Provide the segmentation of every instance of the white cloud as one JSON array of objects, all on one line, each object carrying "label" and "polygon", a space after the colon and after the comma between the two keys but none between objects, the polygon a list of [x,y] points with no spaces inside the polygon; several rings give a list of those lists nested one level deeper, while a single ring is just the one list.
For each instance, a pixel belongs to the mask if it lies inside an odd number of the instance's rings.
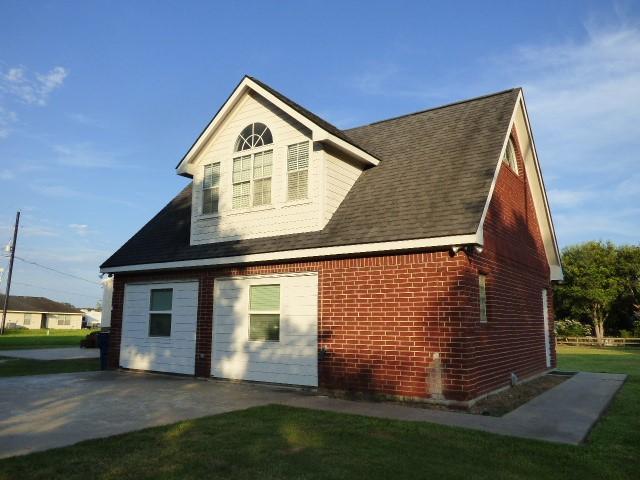
[{"label": "white cloud", "polygon": [[17,121],[17,117],[16,113],[5,108],[0,105],[0,139],[6,138],[10,134],[11,126]]},{"label": "white cloud", "polygon": [[75,234],[79,236],[85,236],[89,233],[89,229],[88,225],[84,224],[77,224],[73,223],[68,225]]},{"label": "white cloud", "polygon": [[591,199],[594,195],[594,191],[582,190],[549,189],[548,194],[552,207],[574,207],[583,204],[586,200]]},{"label": "white cloud", "polygon": [[580,169],[595,172],[621,171],[637,162],[636,156],[620,151],[620,147],[636,142],[640,136],[640,27],[625,25],[614,29],[593,28],[587,31],[586,38],[582,42],[570,41],[556,45],[519,47],[509,56],[498,61],[498,65],[507,76],[524,85],[534,129],[546,151],[545,158],[565,170],[573,170],[579,165]]},{"label": "white cloud", "polygon": [[69,145],[57,145],[53,147],[54,151],[58,156],[57,161],[62,165],[83,168],[117,168],[122,166],[109,155],[104,152],[97,149],[89,143],[80,143]]},{"label": "white cloud", "polygon": [[23,66],[10,68],[4,73],[0,73],[0,90],[28,104],[42,106],[46,105],[50,94],[55,90],[61,87],[68,74],[68,70],[60,66],[55,67],[45,74],[36,73],[31,75]]}]

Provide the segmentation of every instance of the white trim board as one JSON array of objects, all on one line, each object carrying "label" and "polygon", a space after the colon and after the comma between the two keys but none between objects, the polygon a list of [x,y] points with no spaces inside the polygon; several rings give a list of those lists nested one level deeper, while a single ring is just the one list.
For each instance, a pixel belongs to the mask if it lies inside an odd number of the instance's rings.
[{"label": "white trim board", "polygon": [[295,260],[307,258],[378,252],[391,252],[401,250],[408,250],[421,248],[446,247],[457,245],[481,244],[476,234],[442,237],[386,242],[315,248],[227,257],[144,264],[101,268],[101,273],[112,273],[157,270],[180,268],[199,267],[276,261]]},{"label": "white trim board", "polygon": [[[533,172],[529,171],[527,162],[523,155],[524,171],[520,175],[526,172],[529,187],[534,200],[534,208],[536,212],[537,221],[543,236],[543,242],[547,259],[550,269],[550,281],[560,281],[564,279],[562,268],[560,252],[554,227],[540,166],[522,90],[519,91],[500,153],[494,175],[476,234],[479,239],[478,243],[483,244],[483,231],[485,219],[491,202],[502,164],[502,159],[508,143],[512,129],[516,128],[516,118],[520,107],[521,108],[526,130],[525,132],[518,132],[520,147],[522,147],[525,133],[531,145],[531,151],[533,162]],[[545,230],[547,232],[553,245],[550,249],[544,239]]]}]

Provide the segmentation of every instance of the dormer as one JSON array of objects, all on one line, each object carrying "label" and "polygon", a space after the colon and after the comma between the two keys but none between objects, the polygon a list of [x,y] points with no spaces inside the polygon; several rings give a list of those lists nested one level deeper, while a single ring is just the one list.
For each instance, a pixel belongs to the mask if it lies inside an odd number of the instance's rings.
[{"label": "dormer", "polygon": [[339,130],[252,78],[245,77],[206,128],[177,167],[178,174],[191,177],[193,181],[190,244],[196,245],[235,240],[317,231],[323,229],[363,170],[379,164],[377,159],[355,144]]}]

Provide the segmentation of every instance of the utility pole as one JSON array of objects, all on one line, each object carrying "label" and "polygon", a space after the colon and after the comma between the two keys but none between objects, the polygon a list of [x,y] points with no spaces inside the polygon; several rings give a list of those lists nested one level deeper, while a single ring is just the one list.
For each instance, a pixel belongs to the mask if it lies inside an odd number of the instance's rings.
[{"label": "utility pole", "polygon": [[17,236],[19,225],[20,215],[20,211],[17,211],[15,225],[13,235],[13,240],[9,247],[11,252],[10,259],[7,281],[3,310],[2,319],[0,326],[0,335],[4,334],[7,311],[10,293],[10,289],[12,276],[12,272],[14,261],[16,246]]}]

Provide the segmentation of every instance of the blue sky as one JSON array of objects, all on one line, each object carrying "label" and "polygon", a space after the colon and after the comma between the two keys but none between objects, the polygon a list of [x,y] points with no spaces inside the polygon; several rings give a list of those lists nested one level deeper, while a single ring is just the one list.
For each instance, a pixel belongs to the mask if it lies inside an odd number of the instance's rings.
[{"label": "blue sky", "polygon": [[12,294],[46,296],[80,305],[94,305],[100,294],[97,266],[153,216],[188,181],[174,174],[175,165],[245,72],[254,75],[336,125],[345,128],[515,86],[523,86],[561,246],[596,238],[638,244],[640,235],[640,3],[595,1],[505,2],[320,2],[76,1],[0,1],[0,243],[7,243],[16,209],[23,212],[17,255],[90,281],[68,277],[16,260]]}]

